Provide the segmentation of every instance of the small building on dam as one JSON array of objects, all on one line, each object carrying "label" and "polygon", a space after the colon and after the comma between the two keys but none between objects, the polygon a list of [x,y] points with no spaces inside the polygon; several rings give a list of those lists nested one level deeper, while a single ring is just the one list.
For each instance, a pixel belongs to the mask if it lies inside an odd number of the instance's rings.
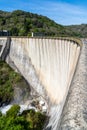
[{"label": "small building on dam", "polygon": [[39,97],[43,98],[44,101],[47,105],[43,108],[46,109],[47,107],[47,113],[49,117],[49,119],[44,128],[44,130],[87,130],[87,100],[86,102],[87,94],[87,48],[86,39],[65,38],[59,37],[61,38],[31,37],[33,38],[21,37],[0,37],[0,58],[1,60],[5,60],[12,68],[22,74],[22,75],[30,85],[35,91]]}]

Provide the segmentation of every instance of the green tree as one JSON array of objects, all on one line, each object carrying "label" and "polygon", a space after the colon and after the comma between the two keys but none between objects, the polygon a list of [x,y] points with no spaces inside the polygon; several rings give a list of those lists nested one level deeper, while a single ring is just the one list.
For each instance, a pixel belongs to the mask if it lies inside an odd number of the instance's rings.
[{"label": "green tree", "polygon": [[9,117],[14,117],[15,118],[18,114],[20,111],[20,106],[15,104],[16,105],[14,105],[6,112],[6,116]]},{"label": "green tree", "polygon": [[11,35],[14,36],[18,36],[18,33],[19,31],[17,27],[11,27],[10,32]]},{"label": "green tree", "polygon": [[34,110],[30,110],[28,114],[27,115],[27,121],[31,122],[30,123],[30,128],[32,128],[34,130],[42,130],[42,128],[46,119],[46,115],[43,114],[39,112],[35,112]]}]

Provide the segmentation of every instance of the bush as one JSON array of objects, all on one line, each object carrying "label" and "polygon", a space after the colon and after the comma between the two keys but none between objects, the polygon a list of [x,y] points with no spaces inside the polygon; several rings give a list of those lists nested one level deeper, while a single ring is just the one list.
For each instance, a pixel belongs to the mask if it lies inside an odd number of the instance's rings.
[{"label": "bush", "polygon": [[22,78],[22,76],[21,76],[9,67],[5,62],[1,61],[0,62],[0,106],[4,105],[2,104],[7,104],[13,99],[14,87],[17,83],[21,82]]},{"label": "bush", "polygon": [[42,130],[42,128],[46,119],[46,116],[45,115],[40,113],[41,112],[35,112],[34,110],[30,110],[24,111],[21,115],[19,114],[20,106],[16,105],[14,105],[10,108],[11,109],[7,111],[6,115],[2,115],[2,112],[0,115],[0,130]]},{"label": "bush", "polygon": [[6,115],[7,117],[11,117],[10,116],[15,118],[17,116],[20,111],[20,106],[18,105],[14,105],[7,111]]}]

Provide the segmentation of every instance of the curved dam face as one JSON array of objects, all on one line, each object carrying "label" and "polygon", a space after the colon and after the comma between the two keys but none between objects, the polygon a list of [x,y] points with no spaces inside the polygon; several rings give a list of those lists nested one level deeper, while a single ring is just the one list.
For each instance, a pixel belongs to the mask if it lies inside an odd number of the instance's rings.
[{"label": "curved dam face", "polygon": [[64,107],[61,118],[61,122],[59,130],[87,130],[87,39],[86,39],[82,41],[84,42],[82,43],[84,43],[82,48],[80,57],[76,71],[76,73],[75,74],[69,90],[69,91]]},{"label": "curved dam face", "polygon": [[15,70],[19,71],[25,78],[27,81],[33,88],[38,94],[40,96],[42,96],[47,103],[48,105],[48,113],[50,118],[49,119],[49,123],[46,125],[45,130],[58,130],[59,126],[59,121],[66,98],[75,70],[80,52],[81,47],[80,46],[77,41],[69,39],[65,39],[57,38],[59,39],[37,38],[11,38],[9,53],[6,58],[7,63],[11,65],[10,66],[14,67]]}]

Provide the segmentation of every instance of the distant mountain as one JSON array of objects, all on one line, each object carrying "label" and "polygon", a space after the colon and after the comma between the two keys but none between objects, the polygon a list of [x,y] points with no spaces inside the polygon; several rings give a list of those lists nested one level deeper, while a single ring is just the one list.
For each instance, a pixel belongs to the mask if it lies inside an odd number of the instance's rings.
[{"label": "distant mountain", "polygon": [[[71,30],[71,31],[73,35],[73,36],[83,37],[81,38],[85,37],[83,38],[87,37],[87,24],[82,24],[80,25],[76,25],[66,26],[65,28],[69,30]],[[74,34],[75,34],[76,35],[74,35]]]}]

